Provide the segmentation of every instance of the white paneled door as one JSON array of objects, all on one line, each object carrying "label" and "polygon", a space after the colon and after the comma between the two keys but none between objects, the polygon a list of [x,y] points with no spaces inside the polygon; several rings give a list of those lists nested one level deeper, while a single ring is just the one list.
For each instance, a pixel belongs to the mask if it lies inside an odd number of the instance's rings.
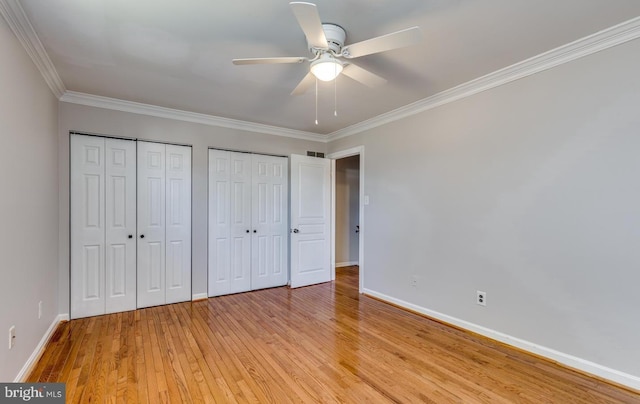
[{"label": "white paneled door", "polygon": [[288,281],[287,266],[288,251],[287,236],[287,158],[216,150],[209,150],[209,296],[216,296],[262,288],[285,285]]},{"label": "white paneled door", "polygon": [[136,309],[135,296],[136,246],[134,237],[136,228],[136,176],[136,146],[134,141],[79,135],[72,135],[70,139],[71,187],[71,317],[76,318]]},{"label": "white paneled door", "polygon": [[210,296],[216,296],[247,291],[251,288],[250,270],[251,266],[250,250],[252,225],[251,220],[251,154],[214,150],[209,150],[209,283],[208,288]]},{"label": "white paneled door", "polygon": [[90,316],[105,313],[105,262],[104,258],[105,240],[105,229],[104,184],[105,172],[104,155],[105,143],[103,138],[96,138],[84,136],[71,136],[71,193],[70,197],[71,211],[71,278],[71,317],[76,318]]},{"label": "white paneled door", "polygon": [[287,218],[288,182],[288,162],[286,158],[254,154],[252,158],[252,232],[251,249],[252,247],[251,286],[252,290],[285,285],[288,281],[288,222]]},{"label": "white paneled door", "polygon": [[140,141],[138,145],[138,169],[137,173],[138,201],[138,231],[137,244],[138,250],[137,273],[137,307],[139,308],[190,300],[191,286],[191,148]]},{"label": "white paneled door", "polygon": [[144,307],[165,304],[165,251],[166,247],[165,238],[165,202],[166,194],[165,190],[166,176],[166,145],[148,142],[138,142],[138,234],[137,297],[137,307]]},{"label": "white paneled door", "polygon": [[291,155],[291,202],[291,287],[298,287],[331,281],[330,248],[330,217],[331,209],[330,202],[331,160],[297,155]]},{"label": "white paneled door", "polygon": [[166,145],[166,217],[166,298],[165,303],[173,303],[191,300],[191,147]]},{"label": "white paneled door", "polygon": [[136,308],[136,261],[137,253],[135,236],[136,228],[136,143],[130,140],[110,139],[105,139],[106,151],[106,200],[105,204],[106,244],[106,276],[105,280],[106,292],[106,313],[111,313],[132,310]]}]

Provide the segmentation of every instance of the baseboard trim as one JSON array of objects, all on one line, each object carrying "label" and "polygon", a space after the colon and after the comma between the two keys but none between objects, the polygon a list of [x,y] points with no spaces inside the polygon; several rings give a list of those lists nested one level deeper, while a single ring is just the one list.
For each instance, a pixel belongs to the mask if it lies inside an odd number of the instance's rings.
[{"label": "baseboard trim", "polygon": [[208,299],[208,293],[198,293],[192,295],[192,301],[196,301]]},{"label": "baseboard trim", "polygon": [[32,369],[39,359],[45,348],[50,338],[55,331],[59,323],[63,321],[68,321],[69,315],[67,314],[59,314],[53,321],[48,328],[38,344],[14,380],[14,382],[24,382],[27,376],[28,376]]},{"label": "baseboard trim", "polygon": [[341,267],[353,266],[358,265],[358,261],[351,261],[349,262],[344,262],[336,263],[335,266],[336,268]]},{"label": "baseboard trim", "polygon": [[629,374],[574,356],[518,338],[460,319],[435,311],[365,288],[363,293],[377,299],[426,316],[442,322],[474,333],[545,358],[576,370],[640,392],[640,377]]}]

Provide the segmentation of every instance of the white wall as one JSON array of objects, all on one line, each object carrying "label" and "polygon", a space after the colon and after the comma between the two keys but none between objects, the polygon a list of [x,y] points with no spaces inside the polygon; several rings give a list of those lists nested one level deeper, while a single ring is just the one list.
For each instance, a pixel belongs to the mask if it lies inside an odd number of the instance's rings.
[{"label": "white wall", "polygon": [[69,131],[77,131],[123,137],[135,138],[192,145],[193,158],[192,191],[192,294],[203,294],[207,293],[207,195],[208,151],[209,147],[282,155],[297,154],[306,154],[306,150],[324,151],[327,144],[316,142],[261,134],[136,114],[61,102],[59,108],[60,209],[59,208],[60,244],[59,280],[60,288],[60,298],[59,305],[61,313],[69,313],[69,135]]},{"label": "white wall", "polygon": [[[526,78],[329,144],[329,153],[364,144],[367,151],[365,194],[370,195],[370,205],[365,207],[366,227],[366,290],[493,330],[636,377],[636,388],[640,388],[640,324],[638,313],[640,306],[640,80],[640,40],[636,40]],[[487,291],[487,308],[475,305],[475,290]],[[416,289],[410,286],[411,276],[419,277]]]},{"label": "white wall", "polygon": [[358,251],[359,243],[358,236],[355,232],[356,227],[359,223],[359,155],[336,160],[336,235],[335,258],[336,264],[353,265],[357,264],[358,260]]},{"label": "white wall", "polygon": [[[57,101],[33,63],[4,21],[0,18],[0,164],[0,260],[0,371],[0,381],[6,382],[14,380],[58,314],[57,266],[58,248]],[[13,324],[16,328],[16,342],[13,349],[8,350],[8,330]],[[43,317],[38,319],[38,302],[43,301]]]}]

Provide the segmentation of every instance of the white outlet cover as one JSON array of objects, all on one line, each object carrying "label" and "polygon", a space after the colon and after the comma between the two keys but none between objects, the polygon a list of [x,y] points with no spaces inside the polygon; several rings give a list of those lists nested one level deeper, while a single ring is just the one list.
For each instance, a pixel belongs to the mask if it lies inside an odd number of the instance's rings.
[{"label": "white outlet cover", "polygon": [[9,349],[12,349],[15,344],[15,326],[11,326],[9,330]]},{"label": "white outlet cover", "polygon": [[481,291],[477,291],[476,300],[476,302],[478,305],[485,306],[487,305],[487,296],[486,292]]}]

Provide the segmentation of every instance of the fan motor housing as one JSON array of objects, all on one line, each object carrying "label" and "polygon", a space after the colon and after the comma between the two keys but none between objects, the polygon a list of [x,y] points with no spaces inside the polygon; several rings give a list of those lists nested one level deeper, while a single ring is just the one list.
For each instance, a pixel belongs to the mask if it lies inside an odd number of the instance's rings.
[{"label": "fan motor housing", "polygon": [[[346,37],[346,33],[344,29],[338,25],[329,23],[323,23],[322,25],[330,50],[337,54],[341,53],[341,50],[344,45]],[[316,53],[310,45],[309,47],[312,53]]]}]

